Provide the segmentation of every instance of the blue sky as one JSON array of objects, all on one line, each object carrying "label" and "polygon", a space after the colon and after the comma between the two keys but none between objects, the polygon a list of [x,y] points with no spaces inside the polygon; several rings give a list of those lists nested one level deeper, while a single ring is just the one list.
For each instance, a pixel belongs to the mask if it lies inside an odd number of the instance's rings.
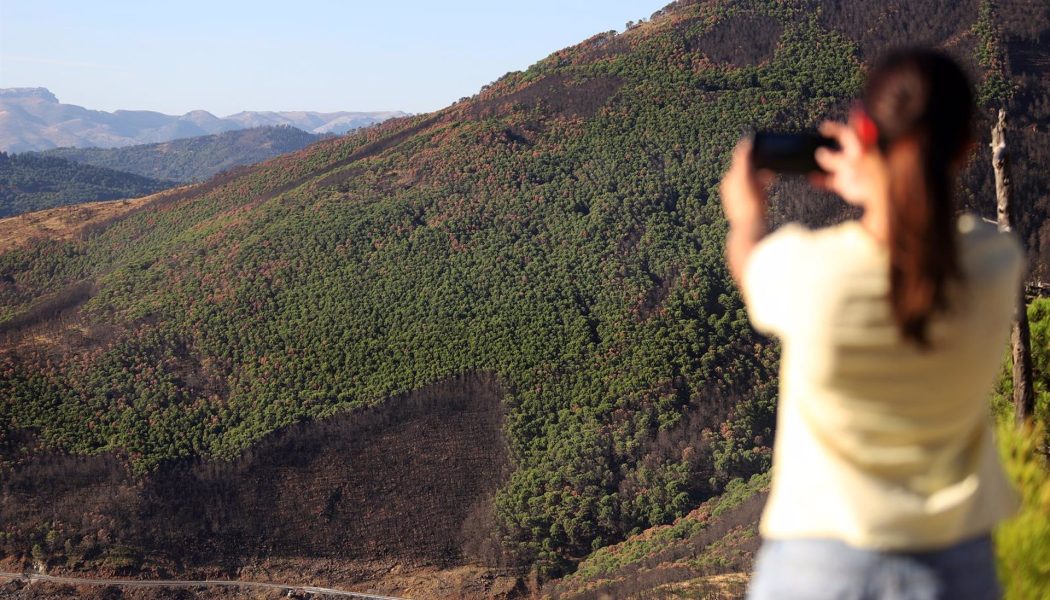
[{"label": "blue sky", "polygon": [[526,1],[464,0],[427,1],[201,0],[0,0],[0,87],[47,87],[64,102],[101,110],[138,109],[178,114],[201,108],[222,116],[243,110],[401,110],[422,113],[440,108],[511,71],[521,70],[557,50],[603,31],[623,29],[626,21],[646,18],[671,0],[530,0]]}]

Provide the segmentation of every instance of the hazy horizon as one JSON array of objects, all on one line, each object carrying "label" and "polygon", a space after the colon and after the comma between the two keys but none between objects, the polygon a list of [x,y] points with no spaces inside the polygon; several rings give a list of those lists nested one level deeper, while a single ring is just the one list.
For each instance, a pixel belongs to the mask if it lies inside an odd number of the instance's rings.
[{"label": "hazy horizon", "polygon": [[524,69],[552,53],[602,31],[622,30],[626,21],[638,21],[667,4],[668,0],[635,2],[616,0],[601,3],[543,0],[523,6],[498,6],[474,0],[456,0],[440,4],[412,1],[391,5],[338,3],[304,0],[291,12],[272,2],[95,3],[79,3],[69,0],[30,2],[0,0],[0,88],[46,87],[62,102],[97,110],[149,110],[177,116],[198,109],[223,117],[243,111],[400,111],[419,113],[440,109],[510,71]]}]

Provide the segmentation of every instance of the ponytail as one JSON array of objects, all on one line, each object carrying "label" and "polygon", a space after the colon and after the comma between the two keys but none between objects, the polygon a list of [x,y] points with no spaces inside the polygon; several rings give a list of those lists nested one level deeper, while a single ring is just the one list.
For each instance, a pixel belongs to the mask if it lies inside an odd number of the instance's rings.
[{"label": "ponytail", "polygon": [[[929,347],[928,326],[933,315],[949,309],[947,288],[951,280],[961,278],[953,224],[954,217],[952,163],[961,153],[969,140],[973,108],[972,92],[966,77],[955,63],[940,53],[926,50],[910,50],[891,55],[873,70],[864,93],[864,110],[878,127],[880,147],[890,162],[889,251],[889,300],[894,319],[903,338],[925,349]],[[887,152],[894,144],[903,141],[915,144],[917,152]]]},{"label": "ponytail", "polygon": [[938,153],[919,150],[924,159],[921,163],[899,154],[892,159],[900,164],[890,166],[895,175],[891,183],[889,216],[890,303],[895,321],[902,336],[923,348],[929,347],[927,327],[932,315],[948,308],[946,288],[950,280],[959,276],[956,246],[952,226],[951,183],[948,178],[949,166]]}]

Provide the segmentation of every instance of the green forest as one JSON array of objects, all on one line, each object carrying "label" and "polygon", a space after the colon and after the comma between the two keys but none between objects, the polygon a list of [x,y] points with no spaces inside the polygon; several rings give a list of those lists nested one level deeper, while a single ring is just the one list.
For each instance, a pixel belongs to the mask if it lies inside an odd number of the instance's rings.
[{"label": "green forest", "polygon": [[94,201],[133,198],[147,195],[175,186],[173,182],[163,181],[106,168],[76,163],[61,158],[40,156],[32,153],[10,155],[0,151],[0,218],[43,209]]},{"label": "green forest", "polygon": [[[976,72],[985,114],[1004,104],[1023,116],[1010,133],[1030,158],[1015,170],[1023,212],[1017,230],[1028,248],[1032,276],[1047,273],[1048,175],[1036,166],[1049,147],[1045,62],[1022,60],[1044,32],[990,1],[893,3],[900,10],[866,22],[864,10],[845,11],[838,2],[741,0],[674,3],[628,31],[602,33],[504,77],[442,111],[393,121],[212,179],[187,191],[167,191],[146,208],[75,240],[38,240],[0,256],[0,469],[17,469],[49,449],[80,455],[114,454],[139,478],[182,460],[233,460],[275,432],[296,424],[360,410],[467,372],[492,374],[504,389],[505,434],[513,469],[494,497],[495,526],[507,561],[544,579],[570,572],[590,553],[655,525],[670,523],[722,491],[768,469],[774,432],[778,347],[752,330],[722,259],[726,227],[715,191],[733,145],[749,129],[800,129],[845,112],[876,49],[909,40],[941,44]],[[828,199],[786,183],[773,193],[774,216],[826,223],[843,215]],[[62,547],[76,527],[53,518],[30,528],[1,523],[7,554]],[[981,153],[966,172],[965,203],[986,215],[994,213],[990,172]],[[921,30],[898,27],[894,20],[938,24]]]}]

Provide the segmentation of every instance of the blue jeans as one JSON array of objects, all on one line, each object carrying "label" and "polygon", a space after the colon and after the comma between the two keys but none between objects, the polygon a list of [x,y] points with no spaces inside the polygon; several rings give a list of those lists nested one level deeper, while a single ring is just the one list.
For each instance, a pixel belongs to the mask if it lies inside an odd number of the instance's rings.
[{"label": "blue jeans", "polygon": [[1001,593],[996,575],[994,553],[989,535],[935,551],[911,553],[880,552],[856,548],[834,539],[766,540],[757,554],[754,573],[747,596],[748,600],[992,600],[1000,598]]}]

